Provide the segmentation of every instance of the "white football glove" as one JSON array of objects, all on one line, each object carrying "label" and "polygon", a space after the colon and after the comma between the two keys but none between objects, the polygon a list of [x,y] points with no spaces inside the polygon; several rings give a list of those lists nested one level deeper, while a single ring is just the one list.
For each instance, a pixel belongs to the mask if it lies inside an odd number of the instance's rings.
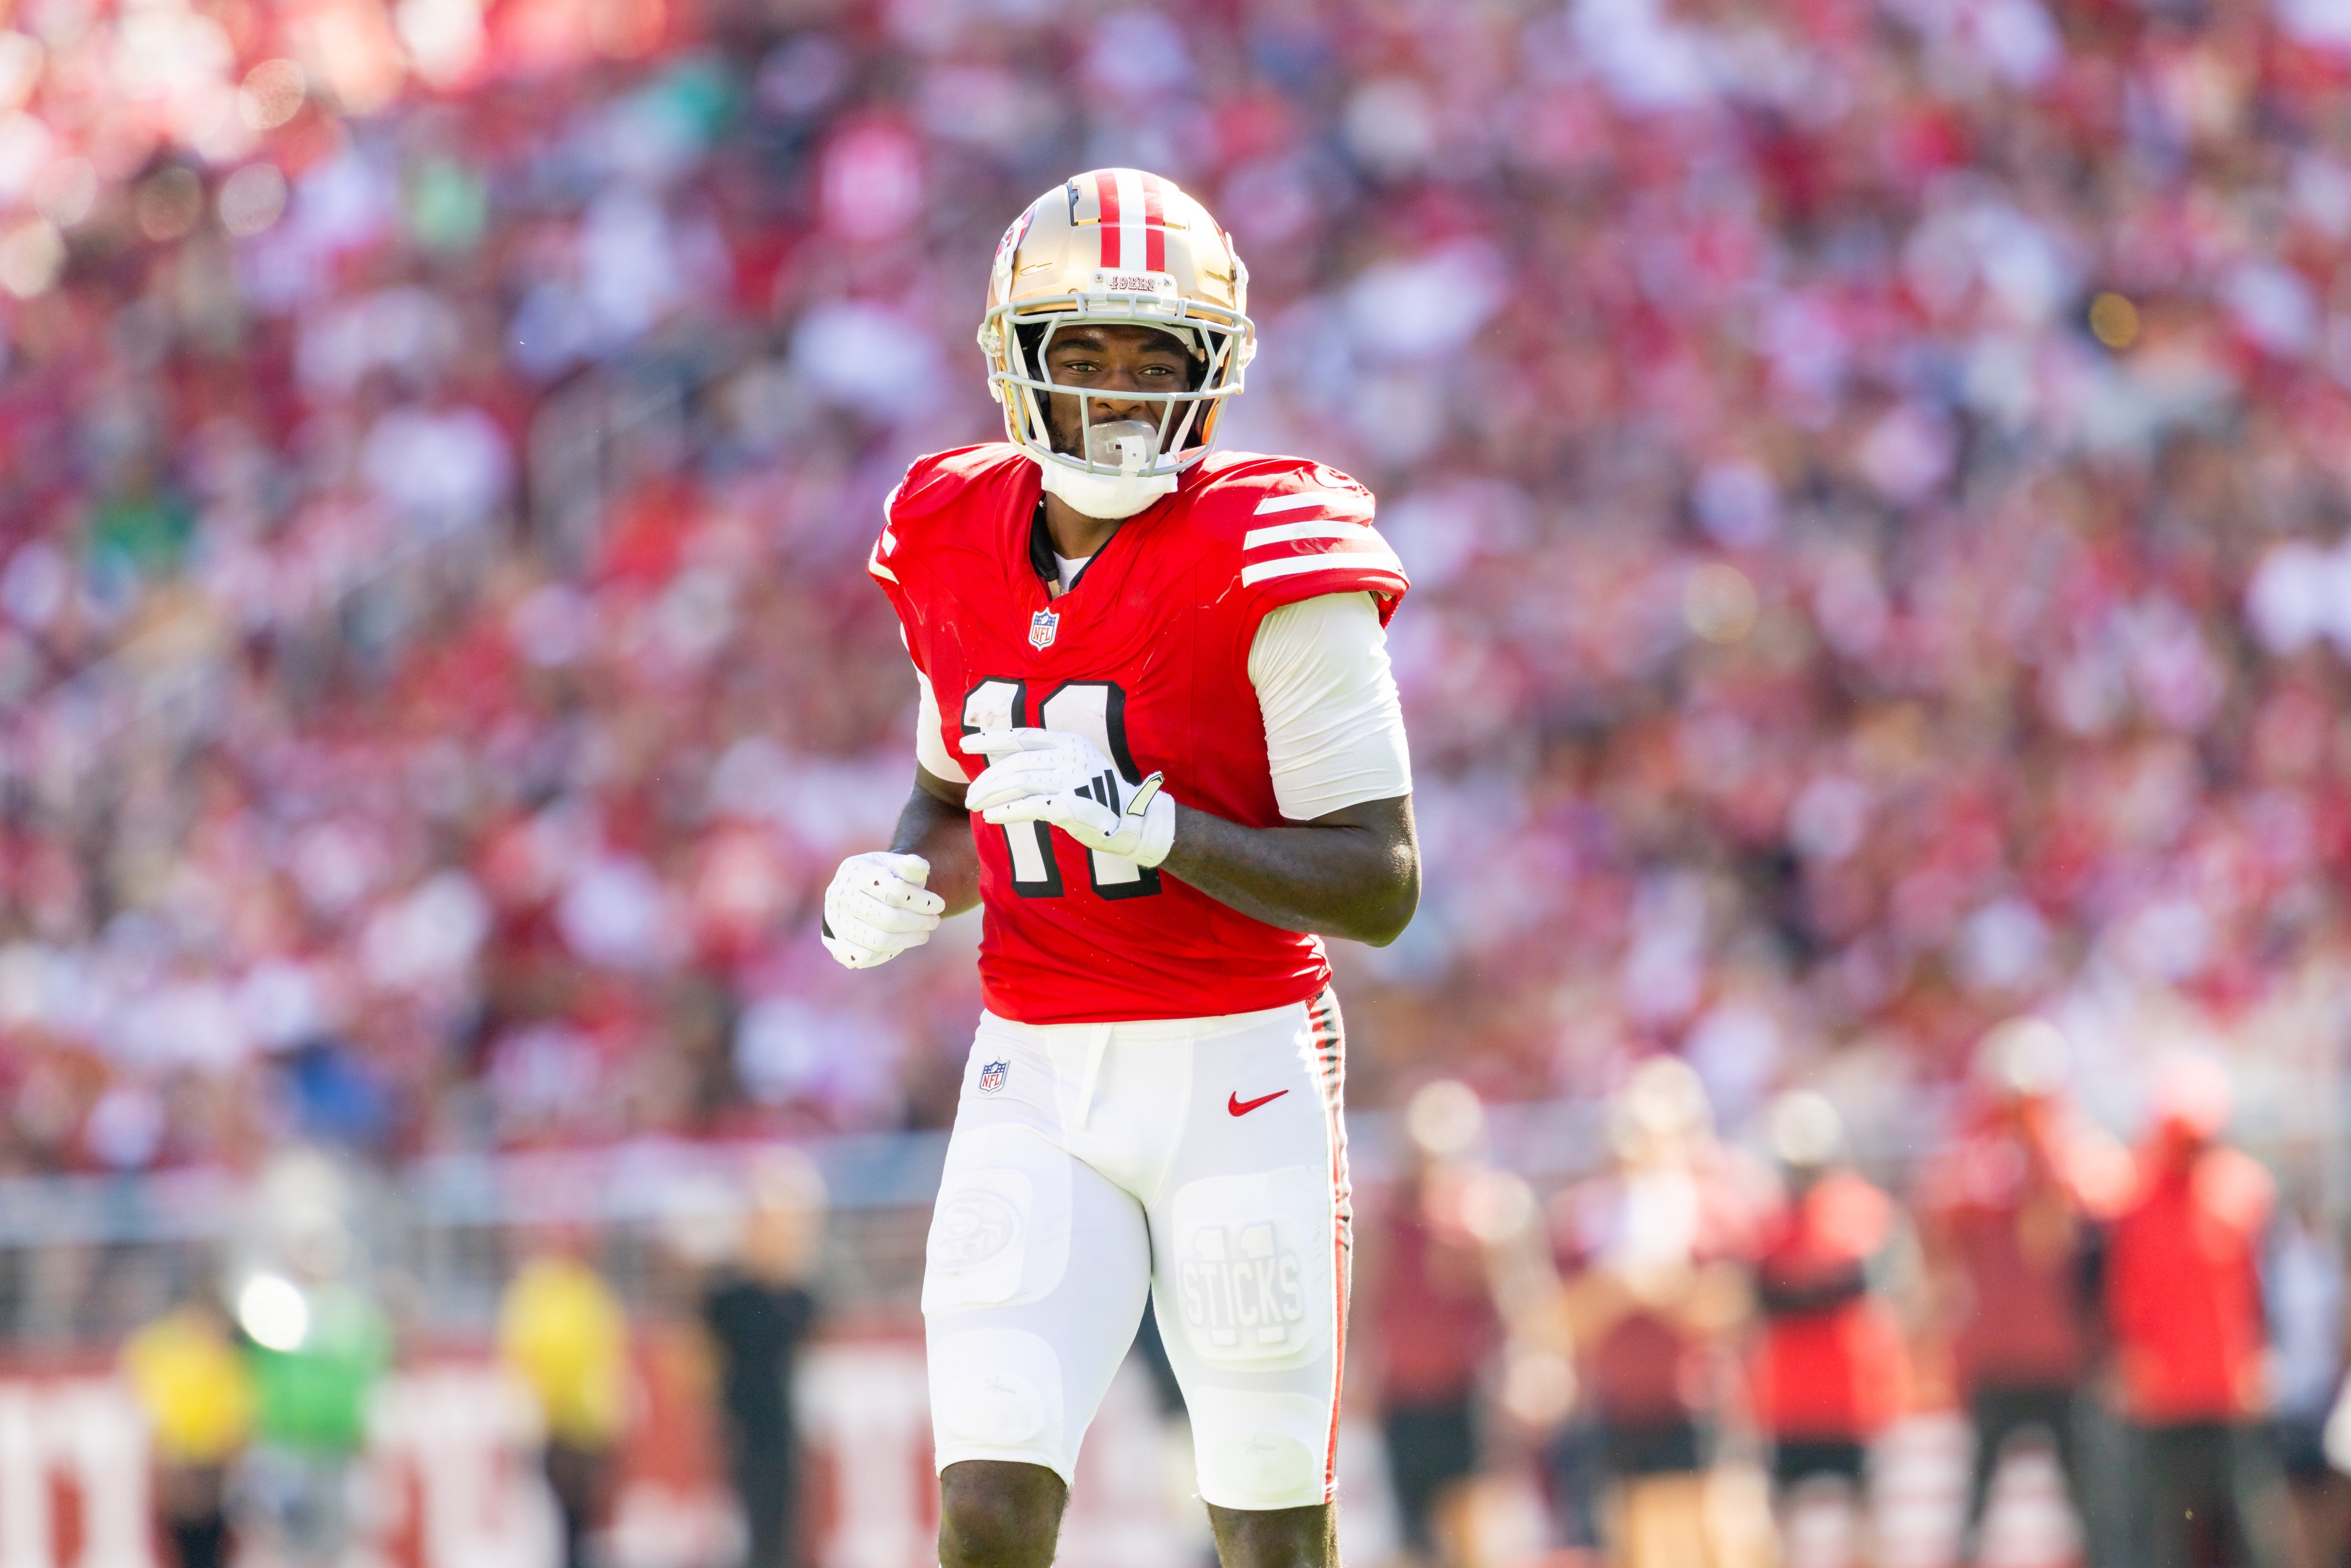
[{"label": "white football glove", "polygon": [[908,949],[925,944],[939,924],[945,908],[943,898],[923,887],[931,868],[921,856],[874,852],[852,855],[841,864],[826,893],[820,938],[827,950],[845,967],[855,969],[879,966]]},{"label": "white football glove", "polygon": [[1036,728],[985,731],[964,738],[963,750],[990,758],[989,763],[967,787],[966,805],[993,825],[1040,821],[1059,829],[1086,849],[1128,859],[1146,869],[1159,866],[1171,849],[1175,830],[1175,802],[1162,789],[1163,775],[1155,772],[1138,785],[1127,786],[1117,768],[1092,741],[1075,733]]}]

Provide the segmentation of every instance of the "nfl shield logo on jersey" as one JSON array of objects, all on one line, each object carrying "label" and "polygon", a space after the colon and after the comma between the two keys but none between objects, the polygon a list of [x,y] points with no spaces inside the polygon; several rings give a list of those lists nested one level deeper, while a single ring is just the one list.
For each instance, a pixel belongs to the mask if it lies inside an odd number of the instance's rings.
[{"label": "nfl shield logo on jersey", "polygon": [[1054,642],[1058,628],[1059,616],[1057,612],[1049,609],[1036,612],[1032,616],[1029,638],[1033,647],[1040,650],[1050,647]]},{"label": "nfl shield logo on jersey", "polygon": [[981,1092],[991,1094],[999,1092],[1004,1085],[1008,1072],[1008,1061],[998,1061],[984,1064],[978,1081],[978,1088]]}]

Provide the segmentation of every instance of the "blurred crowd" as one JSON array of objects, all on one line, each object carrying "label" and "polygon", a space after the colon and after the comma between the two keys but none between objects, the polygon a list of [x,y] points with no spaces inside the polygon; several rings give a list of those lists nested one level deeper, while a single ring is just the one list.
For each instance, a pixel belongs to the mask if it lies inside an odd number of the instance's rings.
[{"label": "blurred crowd", "polygon": [[1414,743],[1429,895],[1401,944],[1346,961],[1359,1103],[1389,1102],[1439,1064],[1494,1099],[1604,1093],[1651,1052],[1681,1054],[1734,1127],[1786,1082],[1813,1082],[1858,1128],[1902,1126],[1991,1021],[2039,1005],[2076,1040],[2095,1115],[2128,1124],[2154,1052],[2185,1044],[2230,1057],[2262,1137],[2305,1147],[2333,1129],[2346,947],[2351,547],[2338,542],[2351,421],[2349,15],[2336,0],[1885,0],[1040,5],[1032,0],[21,0],[0,55],[0,1169],[122,1169],[231,1159],[291,1134],[390,1151],[942,1124],[976,1006],[967,930],[863,985],[823,962],[812,902],[840,854],[880,841],[907,784],[914,685],[859,563],[906,458],[996,431],[970,339],[991,244],[1026,201],[1080,167],[1134,162],[1196,191],[1238,237],[1264,344],[1226,441],[1312,455],[1362,476],[1417,586],[1393,633]]},{"label": "blurred crowd", "polygon": [[[20,0],[0,6],[0,1175],[245,1163],[294,1137],[377,1154],[943,1125],[977,1006],[967,920],[872,984],[831,967],[813,940],[817,897],[840,856],[880,843],[909,784],[914,685],[862,562],[884,494],[912,455],[996,434],[971,337],[996,237],[1029,198],[1083,167],[1148,166],[1202,197],[1248,258],[1263,348],[1224,441],[1322,458],[1365,480],[1416,585],[1392,632],[1415,750],[1428,896],[1396,946],[1342,955],[1360,1105],[1412,1103],[1427,1197],[1366,1245],[1365,1303],[1396,1493],[1431,1552],[1479,1443],[1543,1455],[1560,1540],[1613,1539],[1632,1562],[1739,1563],[1818,1493],[1853,1494],[1896,1412],[1955,1402],[1985,1440],[2038,1433],[2115,1562],[2187,1562],[2184,1537],[2126,1498],[2198,1495],[2263,1568],[2343,1526],[2322,1432],[2341,1375],[2342,1042],[2351,1000],[2351,5],[2326,0],[1214,0],[1180,6],[979,0]],[[388,1327],[340,1296],[329,1237],[291,1239],[273,1287],[180,1320],[132,1356],[204,1389],[183,1431],[191,1562],[235,1451],[250,1496],[308,1521]],[[509,1322],[510,1356],[545,1373],[551,1485],[585,1519],[599,1495],[608,1311],[552,1237]],[[1612,1098],[1609,1170],[1548,1199],[1472,1167],[1462,1102]],[[753,1290],[709,1319],[756,1357],[797,1342],[806,1317]],[[2071,1041],[2070,1092],[2047,1088],[2030,1033],[1977,1059],[1988,1030],[2029,1009]],[[295,1314],[335,1347],[324,1368],[267,1359]],[[2128,1452],[2137,1490],[2079,1487],[2107,1452]],[[2224,1076],[2256,1166],[2220,1138]]]},{"label": "blurred crowd", "polygon": [[[1457,1081],[1425,1086],[1408,1108],[1412,1163],[1367,1234],[1357,1391],[1377,1401],[1405,1563],[1467,1567],[1510,1562],[1609,1563],[1620,1568],[1840,1568],[1858,1563],[2338,1568],[2351,1559],[2351,1412],[2341,1236],[2226,1137],[2233,1103],[2228,1072],[2210,1056],[2175,1055],[2157,1068],[2147,1130],[2128,1147],[2086,1120],[2065,1083],[2066,1041],[2045,1019],[2022,1019],[1995,1030],[1978,1052],[1958,1136],[1902,1183],[1881,1186],[1855,1160],[1835,1107],[1809,1089],[1777,1096],[1751,1143],[1720,1135],[1698,1074],[1668,1056],[1639,1067],[1608,1104],[1606,1162],[1587,1176],[1541,1195],[1480,1148],[1480,1103]],[[1959,1412],[1941,1468],[1905,1461],[1925,1409]],[[1512,1476],[1543,1516],[1498,1550]],[[2030,1453],[2049,1479],[2038,1493],[2011,1469]]]}]

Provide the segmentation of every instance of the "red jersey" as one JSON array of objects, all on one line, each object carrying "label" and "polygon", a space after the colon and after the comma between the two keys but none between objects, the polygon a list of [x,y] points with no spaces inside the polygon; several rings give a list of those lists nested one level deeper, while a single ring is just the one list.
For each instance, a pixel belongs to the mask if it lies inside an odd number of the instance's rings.
[{"label": "red jersey", "polygon": [[2258,1162],[2233,1149],[2218,1146],[2185,1156],[2159,1141],[2143,1158],[2140,1189],[2112,1228],[2107,1279],[2109,1312],[2118,1346],[2126,1410],[2134,1419],[2152,1424],[2227,1421],[2260,1413],[2267,1404],[2263,1380],[2268,1338],[2259,1268],[2261,1245],[2274,1207],[2274,1184]]},{"label": "red jersey", "polygon": [[1463,1397],[1475,1387],[1479,1370],[1502,1336],[1479,1243],[1451,1211],[1461,1207],[1458,1189],[1442,1194],[1440,1213],[1432,1217],[1431,1195],[1418,1183],[1398,1183],[1384,1211],[1385,1264],[1378,1278],[1378,1387],[1390,1406],[1432,1405]]},{"label": "red jersey", "polygon": [[[1351,590],[1373,592],[1384,624],[1408,586],[1399,562],[1371,526],[1374,497],[1353,479],[1303,459],[1214,453],[1183,474],[1176,491],[1123,523],[1065,594],[1050,599],[1030,554],[1040,486],[1037,466],[1015,446],[996,443],[919,458],[891,498],[869,568],[897,610],[909,652],[936,696],[948,754],[964,758],[963,736],[1009,726],[1070,730],[1091,737],[1133,785],[1159,770],[1173,799],[1248,827],[1280,825],[1262,719],[1247,664],[1261,618],[1283,604]],[[987,1007],[998,1016],[1032,1024],[1202,1017],[1265,1009],[1311,998],[1330,972],[1320,939],[1280,930],[1238,913],[1160,872],[1087,851],[1041,822],[995,826],[975,820],[985,924],[979,965]]]},{"label": "red jersey", "polygon": [[1967,1387],[2069,1387],[2080,1380],[2088,1360],[2091,1330],[2083,1284],[2085,1231],[2117,1179],[2113,1166],[2127,1158],[2118,1147],[2059,1107],[2036,1102],[2018,1108],[1993,1103],[1979,1109],[1968,1132],[1922,1176],[1917,1207],[1938,1249],[1958,1268],[1968,1291],[1951,1341],[1958,1371]]},{"label": "red jersey", "polygon": [[1906,1393],[1907,1359],[1900,1324],[1890,1306],[1871,1290],[1865,1272],[1870,1260],[1893,1240],[1897,1216],[1891,1199],[1855,1173],[1831,1173],[1794,1198],[1769,1228],[1756,1275],[1766,1322],[1756,1372],[1754,1399],[1759,1419],[1776,1437],[1865,1440],[1874,1436],[1900,1410]]},{"label": "red jersey", "polygon": [[[1629,1270],[1666,1261],[1698,1268],[1752,1262],[1765,1207],[1765,1174],[1750,1168],[1735,1151],[1711,1150],[1684,1170],[1614,1173],[1566,1190],[1555,1206],[1552,1233],[1553,1254],[1564,1271]],[[1586,1386],[1605,1424],[1623,1428],[1656,1427],[1702,1417],[1717,1397],[1714,1346],[1669,1308],[1635,1305],[1609,1324],[1584,1354]]]}]

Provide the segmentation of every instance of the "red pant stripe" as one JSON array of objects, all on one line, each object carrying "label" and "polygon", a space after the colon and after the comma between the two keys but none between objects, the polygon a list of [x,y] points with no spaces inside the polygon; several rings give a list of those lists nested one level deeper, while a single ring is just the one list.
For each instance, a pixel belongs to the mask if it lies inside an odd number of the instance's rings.
[{"label": "red pant stripe", "polygon": [[1334,994],[1327,988],[1310,1004],[1310,1019],[1325,1114],[1333,1220],[1332,1288],[1333,1291],[1333,1364],[1330,1422],[1326,1443],[1324,1493],[1326,1501],[1335,1500],[1341,1387],[1343,1373],[1350,1288],[1352,1237],[1352,1194],[1347,1165],[1343,1115],[1343,1032]]}]

